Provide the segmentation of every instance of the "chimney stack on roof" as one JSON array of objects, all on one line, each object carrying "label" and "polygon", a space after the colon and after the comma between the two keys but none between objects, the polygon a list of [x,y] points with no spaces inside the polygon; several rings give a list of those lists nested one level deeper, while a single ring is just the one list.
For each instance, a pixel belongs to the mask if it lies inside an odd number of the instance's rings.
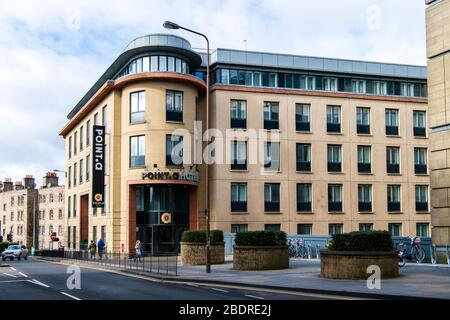
[{"label": "chimney stack on roof", "polygon": [[13,189],[13,181],[12,183],[11,178],[5,178],[3,184],[3,192],[12,191]]},{"label": "chimney stack on roof", "polygon": [[35,187],[35,180],[33,176],[34,175],[26,175],[23,179],[23,184],[25,189],[34,189]]},{"label": "chimney stack on roof", "polygon": [[43,178],[43,183],[42,187],[44,188],[48,187],[47,188],[51,187],[58,186],[58,177],[56,173],[54,172],[47,172],[45,176]]}]

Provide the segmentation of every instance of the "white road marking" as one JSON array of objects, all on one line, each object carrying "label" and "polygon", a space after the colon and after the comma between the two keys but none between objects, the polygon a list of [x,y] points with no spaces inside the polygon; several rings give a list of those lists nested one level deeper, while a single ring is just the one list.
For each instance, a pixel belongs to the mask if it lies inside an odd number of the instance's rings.
[{"label": "white road marking", "polygon": [[27,275],[21,272],[17,272],[24,277],[27,277]]},{"label": "white road marking", "polygon": [[83,300],[72,295],[68,294],[64,292],[59,292],[62,294],[66,296],[75,300]]},{"label": "white road marking", "polygon": [[47,288],[51,287],[37,280],[33,279],[31,280],[27,280],[31,283],[32,283],[42,286],[46,288]]},{"label": "white road marking", "polygon": [[17,278],[17,276],[7,273],[2,273],[5,275],[9,276],[10,277]]},{"label": "white road marking", "polygon": [[213,290],[221,292],[228,293],[229,291],[221,289],[215,288],[210,288]]},{"label": "white road marking", "polygon": [[11,270],[16,271],[16,269],[14,267],[10,267]]},{"label": "white road marking", "polygon": [[266,298],[251,295],[246,295],[244,296],[248,297],[256,299],[263,300]]}]

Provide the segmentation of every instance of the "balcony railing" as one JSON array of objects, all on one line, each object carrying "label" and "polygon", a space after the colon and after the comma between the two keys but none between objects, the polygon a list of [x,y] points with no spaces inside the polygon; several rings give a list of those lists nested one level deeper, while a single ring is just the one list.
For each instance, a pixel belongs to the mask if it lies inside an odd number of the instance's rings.
[{"label": "balcony railing", "polygon": [[231,170],[247,170],[247,161],[243,162],[241,161],[237,162],[239,161],[233,161],[235,162],[231,163],[231,167],[230,165]]},{"label": "balcony railing", "polygon": [[312,211],[312,207],[311,202],[297,202],[297,212],[310,212]]},{"label": "balcony railing", "polygon": [[340,133],[341,131],[341,125],[339,124],[331,123],[327,123],[327,132],[330,133]]},{"label": "balcony railing", "polygon": [[428,202],[416,202],[416,211],[420,211],[427,212],[428,210]]},{"label": "balcony railing", "polygon": [[280,203],[278,202],[271,202],[265,201],[264,208],[265,206],[265,212],[279,212],[280,210]]},{"label": "balcony railing", "polygon": [[399,164],[393,164],[387,163],[387,173],[400,173],[400,169]]},{"label": "balcony railing", "polygon": [[417,164],[416,163],[414,167],[415,169],[415,174],[426,174],[427,172],[427,165]]},{"label": "balcony railing", "polygon": [[234,212],[246,212],[247,210],[247,202],[245,201],[232,201],[231,204],[231,211]]},{"label": "balcony railing", "polygon": [[298,131],[309,132],[310,130],[310,123],[308,122],[302,122],[296,121],[296,131]]},{"label": "balcony railing", "polygon": [[311,162],[305,162],[297,161],[296,164],[296,171],[303,172],[310,172],[311,170]]},{"label": "balcony railing", "polygon": [[328,162],[328,172],[341,172],[342,170],[342,166],[340,162]]},{"label": "balcony railing", "polygon": [[247,128],[246,121],[247,123],[246,119],[235,119],[231,118],[231,128],[238,129],[245,129]]},{"label": "balcony railing", "polygon": [[426,128],[424,127],[414,127],[413,130],[414,136],[417,137],[426,137]]},{"label": "balcony railing", "polygon": [[372,202],[358,202],[358,208],[359,212],[371,212],[372,210]]},{"label": "balcony railing", "polygon": [[166,111],[166,121],[170,121],[181,122],[183,121],[183,113],[178,111]]},{"label": "balcony railing", "polygon": [[387,126],[385,127],[386,133],[386,135],[393,135],[397,136],[399,131],[398,130],[398,126]]},{"label": "balcony railing", "polygon": [[328,211],[331,212],[342,212],[342,202],[328,202]]},{"label": "balcony railing", "polygon": [[264,120],[264,129],[267,130],[278,130],[279,128],[279,121],[277,120]]},{"label": "balcony railing", "polygon": [[360,134],[370,134],[370,125],[364,125],[358,124],[357,127],[357,133]]},{"label": "balcony railing", "polygon": [[401,208],[400,202],[388,202],[388,211],[391,212],[399,212],[400,210],[400,206]]},{"label": "balcony railing", "polygon": [[370,173],[371,171],[371,163],[358,163],[358,172],[361,173]]}]

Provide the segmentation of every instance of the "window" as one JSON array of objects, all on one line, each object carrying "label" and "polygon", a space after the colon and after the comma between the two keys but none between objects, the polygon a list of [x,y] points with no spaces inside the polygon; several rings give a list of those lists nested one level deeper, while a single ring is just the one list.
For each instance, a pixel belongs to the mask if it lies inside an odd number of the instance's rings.
[{"label": "window", "polygon": [[264,102],[264,129],[269,130],[274,130],[279,129],[279,103],[277,102]]},{"label": "window", "polygon": [[329,224],[329,235],[340,234],[344,233],[343,232],[343,224],[339,224],[341,223],[337,224]]},{"label": "window", "polygon": [[414,84],[412,83],[400,83],[400,95],[402,96],[413,97],[414,95]]},{"label": "window", "polygon": [[363,231],[361,232],[368,231],[373,231],[373,223],[360,223],[359,226],[359,231]]},{"label": "window", "polygon": [[340,133],[341,131],[341,107],[339,106],[327,106],[327,132],[330,133]]},{"label": "window", "polygon": [[396,135],[396,137],[399,133],[398,126],[398,110],[396,109],[386,109],[385,113],[385,117],[386,125],[385,127],[386,135]]},{"label": "window", "polygon": [[77,184],[77,163],[74,163],[73,166],[73,186],[75,187]]},{"label": "window", "polygon": [[387,83],[383,81],[374,81],[373,84],[373,94],[378,95],[387,95]]},{"label": "window", "polygon": [[145,91],[140,91],[138,92],[134,92],[130,94],[130,123],[140,123],[145,122],[146,102],[145,96]]},{"label": "window", "polygon": [[145,166],[145,136],[141,135],[143,136],[134,136],[130,137],[130,167],[132,168]]},{"label": "window", "polygon": [[364,94],[366,93],[366,81],[364,80],[352,80],[352,91],[353,93]]},{"label": "window", "polygon": [[91,123],[90,120],[87,120],[86,125],[86,146],[89,146],[90,144],[90,134],[91,136],[90,129],[91,131],[90,126],[91,128],[90,123]]},{"label": "window", "polygon": [[265,142],[264,147],[264,169],[268,171],[279,171],[280,169],[280,143],[278,142]]},{"label": "window", "polygon": [[391,236],[396,237],[402,236],[402,223],[389,223],[388,226],[388,230],[391,235]]},{"label": "window", "polygon": [[231,227],[231,233],[246,232],[248,231],[248,225],[246,224],[232,224]]},{"label": "window", "polygon": [[416,137],[425,137],[426,135],[426,112],[424,111],[418,111],[414,110],[413,113],[413,135]]},{"label": "window", "polygon": [[414,166],[415,174],[427,174],[427,149],[425,148],[414,148]]},{"label": "window", "polygon": [[416,185],[415,189],[416,207],[416,211],[420,212],[421,211],[427,212],[428,210],[428,186],[422,185]]},{"label": "window", "polygon": [[68,154],[69,160],[72,156],[72,136],[70,136],[68,142]]},{"label": "window", "polygon": [[342,203],[342,185],[340,184],[330,184],[332,185],[328,185],[328,211],[331,212],[342,212],[343,208]]},{"label": "window", "polygon": [[54,195],[55,194],[51,193],[49,195],[49,201],[50,203],[54,203]]},{"label": "window", "polygon": [[77,136],[77,132],[75,132],[74,135],[74,144],[73,142],[74,148],[74,155],[78,154],[77,153],[77,145],[78,141]]},{"label": "window", "polygon": [[95,113],[94,118],[94,125],[98,125],[98,113]]},{"label": "window", "polygon": [[174,135],[166,135],[166,166],[182,166],[183,164],[183,138],[182,136]]},{"label": "window", "polygon": [[106,129],[107,121],[107,106],[104,106],[102,109],[102,125],[105,126]]},{"label": "window", "polygon": [[231,170],[246,170],[247,168],[247,142],[245,141],[232,141],[231,150]]},{"label": "window", "polygon": [[303,104],[297,103],[296,106],[296,131],[300,131],[309,132],[310,130],[310,105],[308,104]]},{"label": "window", "polygon": [[231,100],[230,106],[231,124],[231,128],[237,128],[246,129],[246,124],[247,112],[246,101],[242,100]]},{"label": "window", "polygon": [[231,211],[234,212],[246,212],[247,210],[247,184],[245,183],[231,183]]},{"label": "window", "polygon": [[166,91],[166,121],[171,121],[182,122],[183,120],[183,94],[182,92],[174,91],[168,91],[170,90]]},{"label": "window", "polygon": [[159,71],[167,71],[167,57],[165,56],[159,56]]},{"label": "window", "polygon": [[387,167],[386,169],[388,174],[398,174],[400,173],[399,152],[400,147],[386,147],[386,155]]},{"label": "window", "polygon": [[358,185],[358,208],[359,212],[371,212],[372,210],[372,185],[368,185],[364,184],[365,185]]},{"label": "window", "polygon": [[358,162],[358,172],[361,173],[370,173],[371,171],[371,147],[369,146],[358,146],[357,148]]},{"label": "window", "polygon": [[296,143],[296,171],[301,172],[310,172],[311,170],[311,144]]},{"label": "window", "polygon": [[309,90],[315,90],[315,86],[316,80],[314,76],[300,76],[300,80],[299,87],[300,89]]},{"label": "window", "polygon": [[75,195],[73,195],[73,218],[76,218],[77,214],[77,202],[76,200],[77,196]]},{"label": "window", "polygon": [[389,212],[398,212],[401,210],[400,191],[401,186],[399,185],[389,185],[388,184],[387,189],[388,213]]},{"label": "window", "polygon": [[71,200],[71,196],[68,196],[67,205],[68,218],[71,218],[71,207],[72,203]]},{"label": "window", "polygon": [[429,223],[417,223],[416,226],[416,236],[423,237],[429,237]]},{"label": "window", "polygon": [[325,91],[329,91],[336,92],[337,90],[337,78],[323,78],[323,88]]},{"label": "window", "polygon": [[79,183],[82,184],[83,182],[84,163],[83,159],[80,159],[79,168]]},{"label": "window", "polygon": [[312,224],[297,224],[297,234],[300,235],[312,235]]},{"label": "window", "polygon": [[84,128],[82,125],[80,128],[80,137],[79,141],[80,145],[80,151],[83,150],[84,146],[83,147],[84,139]]},{"label": "window", "polygon": [[58,219],[61,220],[63,219],[63,213],[62,209],[59,209],[58,212]]},{"label": "window", "polygon": [[89,181],[90,179],[90,156],[89,154],[86,158],[86,181]]},{"label": "window", "polygon": [[360,134],[370,134],[370,108],[358,107],[357,108],[357,133]]},{"label": "window", "polygon": [[54,211],[55,210],[51,209],[49,211],[49,219],[52,220],[54,219]]},{"label": "window", "polygon": [[327,149],[328,167],[328,172],[341,172],[342,170],[341,156],[341,152],[342,146],[340,145],[328,145]]},{"label": "window", "polygon": [[312,212],[312,185],[309,183],[297,183],[297,212]]},{"label": "window", "polygon": [[280,210],[280,184],[278,183],[265,183],[264,186],[264,190],[265,212],[279,212]]},{"label": "window", "polygon": [[265,231],[271,231],[276,232],[281,230],[281,224],[265,224],[265,228],[264,226]]},{"label": "window", "polygon": [[61,203],[62,203],[63,199],[63,193],[59,193],[58,196],[58,202]]}]

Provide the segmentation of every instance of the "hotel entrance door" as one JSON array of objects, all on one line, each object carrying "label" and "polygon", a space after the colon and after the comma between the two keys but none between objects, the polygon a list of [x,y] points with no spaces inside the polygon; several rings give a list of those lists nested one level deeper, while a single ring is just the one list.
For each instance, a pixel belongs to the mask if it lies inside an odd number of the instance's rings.
[{"label": "hotel entrance door", "polygon": [[153,234],[154,238],[153,245],[153,255],[172,254],[177,254],[180,252],[179,243],[181,240],[181,236],[184,231],[187,230],[187,226],[171,226],[162,225],[158,226],[153,226]]}]

